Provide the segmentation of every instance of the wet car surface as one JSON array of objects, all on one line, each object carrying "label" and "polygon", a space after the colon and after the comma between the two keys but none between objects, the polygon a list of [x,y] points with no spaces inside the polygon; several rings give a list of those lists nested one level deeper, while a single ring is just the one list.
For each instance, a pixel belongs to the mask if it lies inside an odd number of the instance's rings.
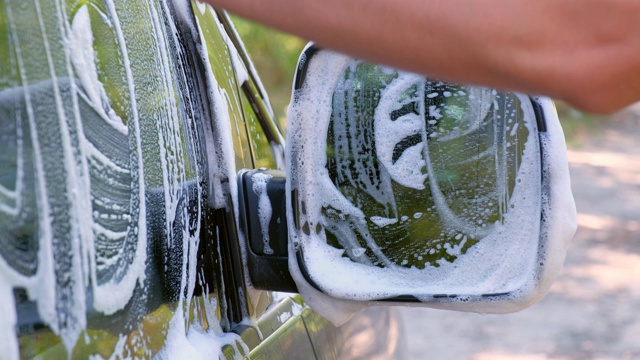
[{"label": "wet car surface", "polygon": [[262,167],[283,168],[284,138],[274,121],[265,92],[227,15],[202,4],[165,1],[37,1],[7,1],[0,5],[0,49],[4,55],[0,61],[0,296],[4,315],[0,320],[1,352],[8,358],[153,358],[349,358],[392,357],[399,340],[399,325],[389,309],[370,309],[340,328],[334,326],[307,307],[299,296],[252,289],[243,264],[245,256],[244,234],[238,225],[237,171]]}]

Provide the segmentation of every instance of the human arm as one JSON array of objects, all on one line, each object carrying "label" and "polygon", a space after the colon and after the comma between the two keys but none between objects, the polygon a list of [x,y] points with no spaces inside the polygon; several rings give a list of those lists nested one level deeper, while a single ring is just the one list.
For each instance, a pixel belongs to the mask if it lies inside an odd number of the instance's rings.
[{"label": "human arm", "polygon": [[610,112],[640,99],[640,36],[633,31],[640,28],[640,2],[628,0],[405,0],[207,0],[211,5],[315,41],[319,45],[373,61],[425,74],[440,79],[548,95],[565,100],[582,109],[594,112]]}]

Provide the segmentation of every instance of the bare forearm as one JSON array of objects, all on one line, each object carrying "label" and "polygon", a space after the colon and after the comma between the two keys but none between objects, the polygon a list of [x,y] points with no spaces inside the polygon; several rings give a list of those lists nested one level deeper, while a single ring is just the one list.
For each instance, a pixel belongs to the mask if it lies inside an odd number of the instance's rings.
[{"label": "bare forearm", "polygon": [[425,1],[415,0],[404,1],[401,6],[396,2],[385,0],[323,0],[319,1],[279,0],[274,1],[254,0],[208,0],[215,6],[221,7],[238,14],[314,41],[321,45],[357,56],[407,69],[443,76],[448,68],[454,70],[467,69],[461,62],[471,62],[471,59],[454,54],[454,48],[465,49],[466,53],[472,50],[461,42],[475,43],[465,35],[465,31],[448,25],[446,17],[456,15],[450,6],[441,6],[440,1],[431,1],[427,7]]},{"label": "bare forearm", "polygon": [[443,79],[555,96],[591,111],[609,111],[640,99],[640,42],[634,30],[640,22],[640,5],[635,1],[617,0],[407,0],[400,2],[380,0],[207,0],[213,5],[315,41],[321,45],[360,57]]}]

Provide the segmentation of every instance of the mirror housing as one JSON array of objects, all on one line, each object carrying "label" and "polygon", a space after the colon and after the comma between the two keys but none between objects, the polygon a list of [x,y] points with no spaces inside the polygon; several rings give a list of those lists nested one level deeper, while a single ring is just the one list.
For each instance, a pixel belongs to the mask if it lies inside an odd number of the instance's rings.
[{"label": "mirror housing", "polygon": [[285,172],[280,170],[256,169],[252,170],[244,169],[238,173],[239,213],[240,227],[245,238],[246,265],[252,286],[258,289],[285,292],[298,292],[288,268],[288,226],[286,216],[286,199]]},{"label": "mirror housing", "polygon": [[545,295],[558,273],[576,226],[576,212],[570,188],[564,137],[551,99],[428,80],[421,76],[370,64],[310,45],[301,56],[288,117],[287,178],[290,271],[304,299],[325,317],[337,319],[336,308],[352,309],[382,303],[398,303],[486,313],[514,312],[529,305]]}]

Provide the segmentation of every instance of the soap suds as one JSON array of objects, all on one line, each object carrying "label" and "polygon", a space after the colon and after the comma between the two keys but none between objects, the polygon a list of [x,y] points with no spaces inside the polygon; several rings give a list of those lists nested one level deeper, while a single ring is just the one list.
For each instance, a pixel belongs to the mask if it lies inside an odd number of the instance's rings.
[{"label": "soap suds", "polygon": [[267,185],[272,177],[271,175],[261,173],[257,173],[252,176],[253,186],[253,192],[259,197],[258,210],[258,216],[260,221],[261,231],[263,239],[263,252],[268,255],[273,254],[273,250],[270,246],[269,227],[272,215],[272,209],[270,200],[267,193]]},{"label": "soap suds", "polygon": [[380,227],[384,227],[388,225],[394,224],[398,222],[398,219],[394,218],[386,218],[378,216],[373,216],[369,218],[371,219],[370,220],[378,226]]}]

